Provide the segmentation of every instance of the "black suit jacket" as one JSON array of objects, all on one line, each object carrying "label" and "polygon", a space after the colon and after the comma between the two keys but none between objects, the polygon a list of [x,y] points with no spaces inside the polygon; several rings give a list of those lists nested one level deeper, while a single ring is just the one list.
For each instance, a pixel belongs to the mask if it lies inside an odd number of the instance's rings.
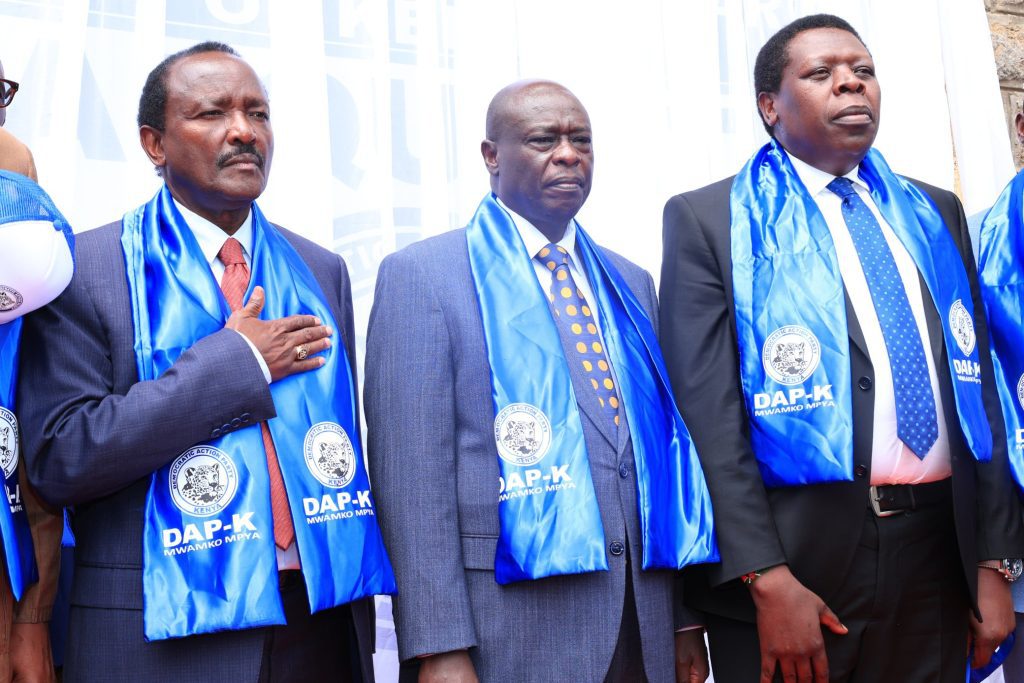
[{"label": "black suit jacket", "polygon": [[[853,558],[868,503],[871,459],[874,373],[857,319],[847,297],[853,399],[854,451],[854,481],[765,490],[749,441],[749,428],[740,384],[732,282],[729,202],[732,177],[706,187],[670,198],[664,210],[664,251],[661,281],[661,341],[679,407],[694,439],[710,489],[722,562],[696,570],[687,582],[686,602],[700,609],[738,619],[754,620],[755,612],[747,589],[736,579],[747,572],[785,562],[799,580],[826,601],[838,589]],[[955,407],[941,321],[925,285],[922,291],[951,449],[956,536],[968,591],[976,612],[977,560],[1024,556],[1024,529],[1008,466],[1003,423],[992,374],[987,331],[964,213],[958,199],[950,192],[914,181],[935,203],[957,245],[968,274],[973,299],[985,405],[993,433],[993,457],[990,463],[976,463],[965,443]]]},{"label": "black suit jacket", "polygon": [[[76,241],[76,271],[68,288],[55,301],[25,318],[18,401],[28,475],[42,496],[57,505],[74,506],[73,526],[76,541],[71,623],[65,666],[65,681],[120,680],[171,681],[257,681],[268,629],[248,629],[149,643],[143,643],[142,546],[144,507],[151,473],[196,443],[212,438],[214,428],[225,432],[276,416],[269,388],[256,359],[243,338],[227,328],[199,340],[156,380],[139,383],[133,346],[134,333],[120,235],[122,225],[118,222],[79,235]],[[325,294],[350,360],[355,358],[351,286],[342,258],[295,234],[278,227],[312,271]],[[351,604],[359,645],[365,681],[373,681],[372,652],[375,625],[372,598]]]}]

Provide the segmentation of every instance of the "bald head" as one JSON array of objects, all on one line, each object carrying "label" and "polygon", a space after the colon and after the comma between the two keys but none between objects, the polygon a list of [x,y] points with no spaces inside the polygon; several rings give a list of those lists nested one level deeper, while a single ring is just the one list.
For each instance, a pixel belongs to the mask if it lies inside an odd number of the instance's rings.
[{"label": "bald head", "polygon": [[481,144],[481,151],[490,176],[491,189],[507,207],[526,219],[554,242],[560,239],[568,223],[582,206],[590,191],[593,157],[589,116],[580,101],[565,87],[550,81],[534,80],[514,83],[502,89],[494,96],[487,110],[486,138]]},{"label": "bald head", "polygon": [[553,81],[535,79],[518,81],[504,87],[495,94],[488,107],[486,115],[486,139],[493,141],[497,141],[510,123],[510,119],[519,116],[525,110],[529,110],[537,105],[537,96],[553,93],[560,93],[574,101],[580,110],[586,115],[586,111],[581,103],[567,88]]}]

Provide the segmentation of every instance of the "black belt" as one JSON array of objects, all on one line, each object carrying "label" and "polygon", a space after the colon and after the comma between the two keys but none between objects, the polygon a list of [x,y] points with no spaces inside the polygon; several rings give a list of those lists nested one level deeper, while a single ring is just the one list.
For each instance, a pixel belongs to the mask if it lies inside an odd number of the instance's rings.
[{"label": "black belt", "polygon": [[279,573],[279,589],[282,591],[293,590],[304,585],[304,581],[303,576],[300,570],[281,570]]},{"label": "black belt", "polygon": [[934,505],[945,502],[951,499],[951,479],[947,478],[939,481],[913,485],[900,484],[871,486],[869,490],[869,502],[876,515],[880,517],[885,517]]}]

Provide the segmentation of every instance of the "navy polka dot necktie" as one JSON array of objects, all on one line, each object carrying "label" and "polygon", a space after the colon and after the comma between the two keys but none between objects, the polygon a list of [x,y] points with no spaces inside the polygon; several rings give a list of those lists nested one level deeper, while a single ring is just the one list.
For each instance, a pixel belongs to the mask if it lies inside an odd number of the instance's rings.
[{"label": "navy polka dot necktie", "polygon": [[842,198],[842,213],[860,260],[882,331],[893,377],[899,439],[920,458],[924,458],[938,438],[935,400],[932,392],[924,349],[918,327],[892,253],[876,218],[864,201],[857,195],[852,180],[840,176],[828,184],[828,189]]},{"label": "navy polka dot necktie", "polygon": [[570,273],[568,252],[563,247],[550,243],[538,252],[536,259],[551,272],[552,278],[548,296],[559,332],[563,339],[568,338],[577,355],[566,360],[571,363],[579,363],[585,372],[591,386],[598,398],[602,411],[612,423],[614,433],[620,422],[620,401],[610,369],[607,356],[600,340],[596,323],[588,303]]}]

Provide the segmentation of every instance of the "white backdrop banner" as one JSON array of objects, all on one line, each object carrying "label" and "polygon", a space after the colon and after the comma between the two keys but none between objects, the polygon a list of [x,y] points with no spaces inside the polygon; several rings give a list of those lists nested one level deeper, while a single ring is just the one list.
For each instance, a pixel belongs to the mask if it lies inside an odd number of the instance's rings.
[{"label": "white backdrop banner", "polygon": [[[969,215],[986,208],[1013,174],[983,0],[745,0],[596,2],[579,0],[0,0],[1,57],[8,77],[21,83],[6,126],[33,149],[42,183],[79,232],[112,221],[153,195],[159,182],[139,146],[135,119],[139,94],[147,73],[166,55],[206,39],[231,43],[254,67],[270,91],[276,146],[270,185],[260,202],[268,217],[342,254],[352,275],[360,357],[378,263],[384,255],[420,238],[463,225],[489,186],[479,152],[487,102],[499,88],[519,78],[540,77],[561,81],[578,95],[592,117],[597,165],[593,192],[579,219],[596,239],[659,275],[661,248],[661,210],[668,197],[735,173],[765,136],[755,111],[751,72],[756,51],[770,34],[797,16],[817,12],[839,13],[856,27],[874,55],[884,95],[882,124],[877,144],[897,171],[960,192]],[[379,681],[395,679],[395,642],[387,600],[378,612]]]}]

